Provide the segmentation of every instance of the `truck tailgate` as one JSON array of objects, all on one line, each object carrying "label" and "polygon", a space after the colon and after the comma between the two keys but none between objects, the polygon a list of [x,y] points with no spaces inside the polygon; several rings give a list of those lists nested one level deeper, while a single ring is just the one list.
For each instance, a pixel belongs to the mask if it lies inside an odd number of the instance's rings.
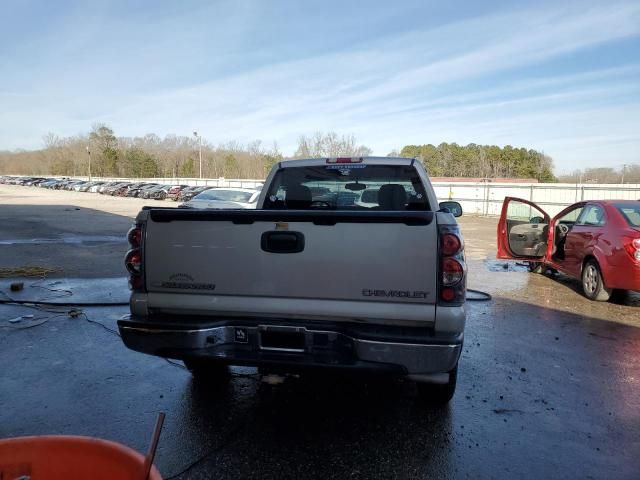
[{"label": "truck tailgate", "polygon": [[194,211],[174,209],[150,209],[145,228],[144,265],[148,307],[158,311],[217,316],[250,316],[343,319],[353,321],[378,321],[386,323],[434,322],[437,293],[436,274],[438,233],[433,212],[402,212],[260,211]]}]

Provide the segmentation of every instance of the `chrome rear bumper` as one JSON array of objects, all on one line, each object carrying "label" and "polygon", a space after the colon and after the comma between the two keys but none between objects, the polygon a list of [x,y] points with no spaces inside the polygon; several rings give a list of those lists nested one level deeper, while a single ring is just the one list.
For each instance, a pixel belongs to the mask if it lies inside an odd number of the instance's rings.
[{"label": "chrome rear bumper", "polygon": [[[144,353],[171,358],[208,357],[233,365],[253,365],[276,364],[295,367],[333,367],[389,371],[417,377],[448,372],[456,367],[462,348],[462,334],[444,341],[440,339],[422,342],[406,342],[363,339],[345,333],[296,325],[243,325],[237,323],[206,328],[169,328],[157,323],[149,324],[120,320],[119,327],[122,338],[128,348]],[[265,332],[269,332],[271,337],[281,335],[287,338],[299,339],[299,343],[264,344]]]}]

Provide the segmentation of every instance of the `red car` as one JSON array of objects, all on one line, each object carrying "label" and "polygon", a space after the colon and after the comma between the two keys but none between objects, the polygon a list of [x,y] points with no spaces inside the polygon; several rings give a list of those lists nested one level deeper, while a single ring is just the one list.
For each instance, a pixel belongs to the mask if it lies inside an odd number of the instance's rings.
[{"label": "red car", "polygon": [[188,187],[188,185],[174,185],[169,189],[167,197],[174,201],[178,201],[180,193],[184,188]]},{"label": "red car", "polygon": [[592,300],[608,301],[614,289],[640,291],[640,201],[615,200],[584,201],[572,205],[552,218],[534,203],[522,199],[507,197],[504,202],[497,232],[498,258],[527,260],[531,271],[542,271],[551,267],[581,281],[585,296]]}]

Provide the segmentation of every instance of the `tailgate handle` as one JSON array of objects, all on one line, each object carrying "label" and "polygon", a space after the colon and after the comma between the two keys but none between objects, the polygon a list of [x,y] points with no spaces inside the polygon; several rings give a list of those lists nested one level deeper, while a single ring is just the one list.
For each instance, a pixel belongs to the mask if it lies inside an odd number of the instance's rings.
[{"label": "tailgate handle", "polygon": [[269,231],[263,233],[261,239],[261,246],[262,250],[272,253],[298,253],[304,250],[305,243],[305,239],[303,234],[299,232],[283,231]]}]

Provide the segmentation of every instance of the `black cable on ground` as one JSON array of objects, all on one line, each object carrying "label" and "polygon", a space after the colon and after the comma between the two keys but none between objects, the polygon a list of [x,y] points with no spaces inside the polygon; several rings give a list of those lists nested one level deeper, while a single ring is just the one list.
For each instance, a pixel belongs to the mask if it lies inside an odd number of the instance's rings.
[{"label": "black cable on ground", "polygon": [[228,434],[226,439],[218,446],[209,450],[180,471],[165,478],[165,480],[174,480],[189,472],[193,468],[208,458],[217,453],[219,453],[238,440],[239,433],[246,429],[247,424],[242,424],[237,427]]},{"label": "black cable on ground", "polygon": [[[72,311],[68,314],[73,318],[79,316],[83,316],[86,321],[93,324],[97,325],[103,328],[103,329],[116,336],[121,337],[118,331],[115,330],[108,327],[102,323],[98,321],[90,319],[86,314],[85,312],[81,311],[78,312]],[[72,315],[71,312],[75,312]]]},{"label": "black cable on ground", "polygon": [[482,302],[487,301],[491,301],[492,297],[489,293],[478,290],[471,289],[467,289],[467,292],[470,292],[481,296],[477,297],[467,297],[466,300],[469,301]]},{"label": "black cable on ground", "polygon": [[1,299],[0,304],[30,305],[38,305],[49,306],[73,307],[77,306],[94,307],[119,306],[124,306],[129,305],[129,302],[50,302],[46,301],[24,300],[19,300],[13,299],[7,300]]}]

